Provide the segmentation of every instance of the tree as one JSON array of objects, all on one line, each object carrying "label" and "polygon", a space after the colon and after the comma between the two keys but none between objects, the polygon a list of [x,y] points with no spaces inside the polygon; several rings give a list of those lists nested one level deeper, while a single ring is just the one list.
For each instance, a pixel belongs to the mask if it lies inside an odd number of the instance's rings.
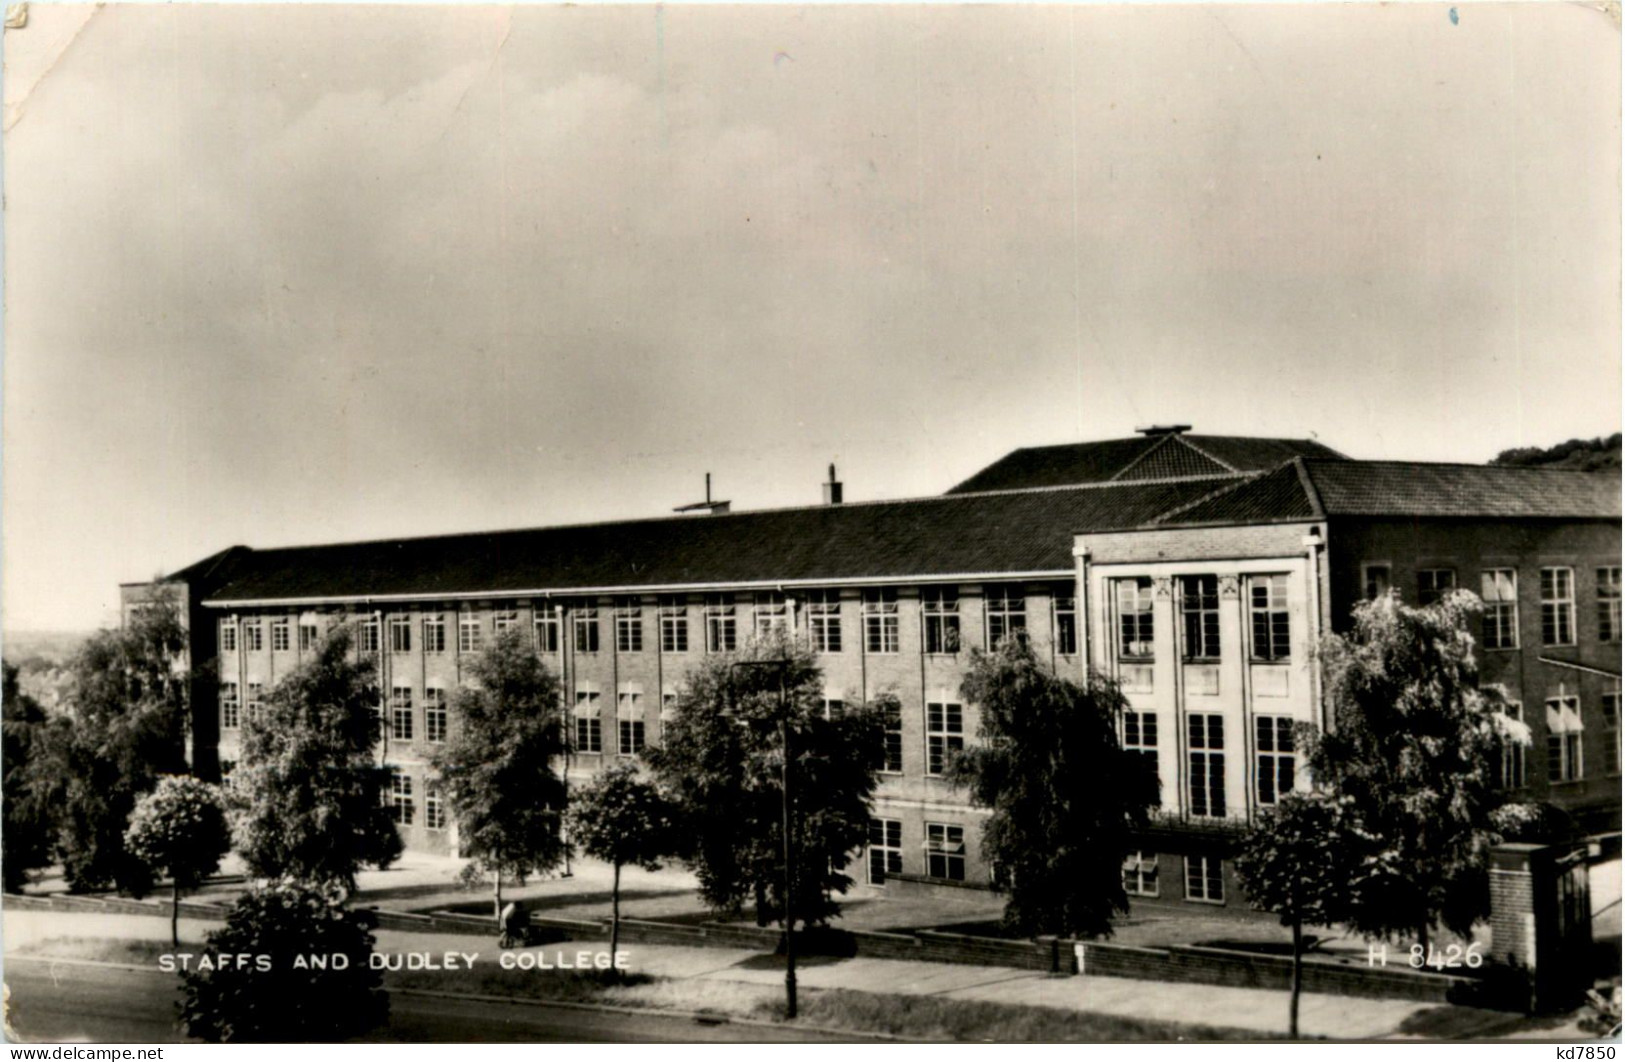
[{"label": "tree", "polygon": [[[688,673],[660,745],[644,753],[660,783],[674,801],[681,844],[680,856],[698,875],[703,900],[715,911],[738,911],[747,897],[754,897],[759,924],[776,919],[789,930],[795,921],[821,925],[840,912],[835,896],[846,893],[853,881],[842,869],[867,842],[872,800],[884,748],[881,706],[851,704],[825,718],[823,677],[810,650],[777,633],[748,643],[737,654],[711,656]],[[794,910],[785,911],[781,716],[790,739],[790,811]],[[735,661],[789,661],[784,668],[733,668]]]},{"label": "tree", "polygon": [[1319,794],[1293,794],[1283,797],[1275,809],[1265,815],[1243,841],[1234,864],[1250,903],[1256,908],[1274,913],[1292,930],[1292,966],[1289,1026],[1290,1037],[1298,1038],[1304,926],[1334,926],[1347,914],[1350,894],[1357,893],[1372,870],[1378,848],[1377,840],[1359,829],[1348,801]]},{"label": "tree", "polygon": [[335,890],[313,888],[302,883],[283,882],[252,889],[236,902],[222,929],[208,933],[206,951],[183,974],[182,1023],[188,1035],[210,1042],[322,1042],[356,1037],[384,1022],[388,1012],[388,997],[381,989],[382,971],[370,967],[374,941],[369,913],[345,910]]},{"label": "tree", "polygon": [[75,892],[113,885],[142,896],[152,885],[146,864],[125,852],[124,835],[135,801],[155,786],[160,775],[184,772],[188,676],[182,665],[187,636],[175,603],[163,596],[134,611],[124,629],[101,631],[90,638],[73,657],[69,726],[49,729],[45,765],[36,780],[59,800],[64,878]]},{"label": "tree", "polygon": [[1584,470],[1588,471],[1617,468],[1621,466],[1621,433],[1615,433],[1607,438],[1571,439],[1548,448],[1534,447],[1515,448],[1502,451],[1489,463],[1494,465],[1536,467],[1544,466]]},{"label": "tree", "polygon": [[167,873],[172,883],[172,943],[178,947],[178,907],[182,892],[195,889],[218,868],[221,859],[230,848],[230,829],[217,788],[189,775],[161,778],[157,788],[140,799],[132,813],[125,839],[127,851],[145,862],[154,877]]},{"label": "tree", "polygon": [[0,797],[0,846],[0,873],[5,891],[18,892],[27,883],[30,870],[49,865],[55,845],[56,821],[55,808],[59,806],[60,782],[41,764],[52,741],[52,723],[38,702],[20,689],[17,666],[3,664],[3,691],[0,695],[0,709],[3,713],[3,791]]},{"label": "tree", "polygon": [[660,869],[660,861],[670,852],[675,840],[671,810],[655,785],[641,778],[636,763],[612,765],[574,795],[568,817],[571,840],[590,856],[609,862],[613,868],[611,954],[618,949],[620,918],[621,867],[631,864],[653,872]]},{"label": "tree", "polygon": [[401,853],[402,845],[389,810],[383,801],[392,769],[377,764],[374,751],[380,737],[372,663],[351,653],[352,632],[340,625],[320,645],[313,656],[281,680],[268,694],[262,716],[244,718],[241,754],[229,796],[237,815],[236,844],[251,873],[262,878],[287,878],[319,886],[334,883],[353,891],[356,873],[362,865],[387,866]]},{"label": "tree", "polygon": [[501,635],[468,666],[473,684],[458,690],[451,707],[459,724],[449,743],[433,759],[443,793],[459,827],[459,837],[478,868],[494,877],[494,910],[500,919],[504,876],[523,882],[531,874],[549,871],[562,863],[568,849],[559,832],[567,798],[565,783],[554,767],[566,750],[559,683],[534,650],[515,630]]},{"label": "tree", "polygon": [[960,694],[981,710],[980,745],[961,752],[950,764],[949,779],[969,789],[973,804],[992,810],[982,832],[982,854],[995,871],[994,887],[1006,896],[1004,924],[1023,934],[1110,936],[1112,915],[1129,909],[1120,871],[1134,831],[1144,825],[1150,796],[1141,762],[1119,748],[1115,722],[1127,704],[1115,682],[1092,672],[1084,685],[1056,675],[1037,655],[1027,637],[1004,639],[993,652],[974,651]]},{"label": "tree", "polygon": [[1379,866],[1351,897],[1350,924],[1374,937],[1415,933],[1425,947],[1430,928],[1441,923],[1463,936],[1488,912],[1487,852],[1497,838],[1492,813],[1501,800],[1495,781],[1505,741],[1521,739],[1519,724],[1506,719],[1498,690],[1480,687],[1472,634],[1481,606],[1471,593],[1459,591],[1426,608],[1411,608],[1389,595],[1356,606],[1349,634],[1327,636],[1321,648],[1327,702],[1334,722],[1329,732],[1308,741],[1309,762],[1316,784],[1346,799],[1360,829],[1381,841]]}]

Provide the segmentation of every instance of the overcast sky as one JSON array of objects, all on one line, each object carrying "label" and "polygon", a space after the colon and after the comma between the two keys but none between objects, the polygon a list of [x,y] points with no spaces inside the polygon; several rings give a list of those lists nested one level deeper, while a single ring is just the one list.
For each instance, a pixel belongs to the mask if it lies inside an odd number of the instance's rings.
[{"label": "overcast sky", "polygon": [[1014,447],[1123,435],[1143,423],[1189,422],[1200,432],[1315,437],[1354,456],[1483,461],[1502,449],[1620,428],[1620,28],[1587,5],[985,8],[473,8],[117,6],[31,8],[27,28],[5,32],[4,624],[10,629],[92,627],[116,606],[116,584],[174,569],[235,542],[259,546],[659,514],[700,497],[706,470],[738,508],[815,502],[827,462],[837,461],[851,500],[937,493]]}]

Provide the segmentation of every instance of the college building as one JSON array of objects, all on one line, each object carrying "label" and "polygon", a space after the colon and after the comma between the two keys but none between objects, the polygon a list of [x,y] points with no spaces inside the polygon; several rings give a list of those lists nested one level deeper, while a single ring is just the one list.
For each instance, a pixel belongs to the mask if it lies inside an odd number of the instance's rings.
[{"label": "college building", "polygon": [[191,763],[203,778],[230,775],[243,722],[334,623],[358,624],[361,651],[378,654],[384,760],[397,768],[390,798],[409,847],[455,852],[455,830],[427,763],[455,724],[447,708],[469,658],[503,630],[523,630],[560,677],[571,719],[573,777],[658,742],[686,673],[707,654],[731,652],[753,633],[784,628],[819,654],[829,702],[862,701],[890,692],[902,707],[886,727],[883,776],[861,879],[959,887],[986,886],[978,811],[942,777],[952,751],[977,738],[977,708],[958,693],[970,652],[1023,630],[1060,673],[1081,677],[1090,666],[1119,680],[1129,703],[1119,737],[1155,774],[1159,805],[1141,850],[1123,868],[1130,893],[1161,902],[1239,905],[1228,856],[1246,823],[1286,792],[1309,787],[1291,736],[1294,722],[1326,723],[1313,648],[1325,633],[1345,629],[1357,601],[1391,591],[1413,604],[1465,587],[1486,600],[1478,653],[1485,683],[1499,683],[1534,737],[1502,763],[1503,782],[1521,798],[1559,803],[1593,832],[1620,828],[1620,472],[1353,460],[1315,441],[1204,436],[1176,424],[1116,440],[1016,450],[938,497],[844,504],[832,471],[820,506],[735,513],[708,501],[694,515],[598,524],[276,549],[234,546],[158,582],[122,586],[126,610],[163,588],[178,597],[189,627],[191,663],[216,662],[194,685]]}]

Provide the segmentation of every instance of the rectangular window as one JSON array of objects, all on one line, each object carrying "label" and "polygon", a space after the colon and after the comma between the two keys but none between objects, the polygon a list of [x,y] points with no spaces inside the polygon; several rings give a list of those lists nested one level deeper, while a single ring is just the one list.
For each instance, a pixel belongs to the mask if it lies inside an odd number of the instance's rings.
[{"label": "rectangular window", "polygon": [[1138,766],[1142,797],[1149,806],[1160,806],[1160,787],[1158,753],[1158,721],[1155,713],[1125,710],[1124,715],[1123,749]]},{"label": "rectangular window", "polygon": [[595,691],[578,690],[576,694],[575,714],[576,732],[576,748],[579,753],[602,753],[602,736],[601,721],[599,717],[600,705],[600,694]]},{"label": "rectangular window", "polygon": [[391,776],[390,798],[394,821],[399,825],[412,825],[415,815],[415,807],[413,796],[412,779],[396,770]]},{"label": "rectangular window", "polygon": [[1075,596],[1070,593],[1058,593],[1054,598],[1054,613],[1056,652],[1063,656],[1076,656],[1078,652],[1078,634]]},{"label": "rectangular window", "polygon": [[302,623],[298,624],[298,643],[300,652],[308,652],[314,650],[319,640],[319,629],[314,623]]},{"label": "rectangular window", "polygon": [[894,697],[882,698],[884,749],[882,771],[892,773],[901,773],[903,769],[903,725],[901,703]]},{"label": "rectangular window", "polygon": [[458,651],[463,654],[480,652],[482,641],[482,631],[480,619],[477,613],[464,613],[459,615],[458,624]]},{"label": "rectangular window", "polygon": [[943,655],[957,653],[960,647],[960,624],[958,592],[956,588],[944,587],[929,587],[922,592],[925,649],[925,653]]},{"label": "rectangular window", "polygon": [[823,700],[823,718],[827,720],[840,719],[844,714],[844,700],[840,698],[834,698],[826,696]]},{"label": "rectangular window", "polygon": [[[1526,760],[1526,748],[1522,745],[1508,741],[1503,744],[1500,782],[1502,787],[1509,789],[1521,789],[1527,787]],[[1522,704],[1515,702],[1507,702],[1503,708],[1504,714],[1514,720],[1523,721]]]},{"label": "rectangular window", "polygon": [[662,693],[660,718],[663,724],[674,718],[678,708],[679,698],[677,693],[668,690]]},{"label": "rectangular window", "polygon": [[358,630],[358,649],[364,653],[376,653],[380,651],[380,631],[378,619],[374,616],[361,621]]},{"label": "rectangular window", "polygon": [[808,623],[814,651],[822,653],[838,653],[842,649],[841,626],[841,606],[839,590],[815,590],[809,592],[807,606]]},{"label": "rectangular window", "polygon": [[757,593],[754,599],[753,608],[754,630],[759,637],[776,630],[789,630],[788,606],[784,594],[775,591]]},{"label": "rectangular window", "polygon": [[241,720],[240,713],[239,690],[237,682],[221,682],[220,689],[221,727],[227,730],[239,729]]},{"label": "rectangular window", "polygon": [[1186,900],[1219,904],[1224,902],[1222,860],[1214,856],[1187,856],[1185,860]]},{"label": "rectangular window", "polygon": [[517,629],[519,625],[519,615],[517,610],[498,610],[493,613],[492,618],[493,635],[499,637],[507,631]]},{"label": "rectangular window", "polygon": [[934,775],[944,774],[955,753],[963,748],[963,729],[962,706],[956,703],[932,702],[927,704],[927,774]]},{"label": "rectangular window", "polygon": [[1219,618],[1219,596],[1217,576],[1213,575],[1183,576],[1179,579],[1180,593],[1180,604],[1184,627],[1184,655],[1186,659],[1217,659],[1221,654]]},{"label": "rectangular window", "polygon": [[614,616],[615,622],[617,652],[641,652],[643,648],[643,633],[641,604],[635,599],[623,599],[616,607]]},{"label": "rectangular window", "polygon": [[391,615],[389,622],[390,646],[392,653],[401,654],[410,653],[412,648],[412,632],[410,615]]},{"label": "rectangular window", "polygon": [[392,688],[390,709],[391,713],[391,737],[396,740],[413,740],[413,718],[412,691],[410,687],[396,686]]},{"label": "rectangular window", "polygon": [[642,720],[621,718],[619,722],[619,739],[618,754],[624,756],[630,756],[641,752],[645,746],[645,725]]},{"label": "rectangular window", "polygon": [[900,820],[870,818],[869,823],[869,884],[884,885],[888,875],[902,873],[902,825]]},{"label": "rectangular window", "polygon": [[1124,860],[1122,877],[1124,890],[1130,895],[1155,898],[1159,895],[1159,889],[1156,854],[1138,850],[1129,853]]},{"label": "rectangular window", "polygon": [[1514,569],[1490,569],[1481,573],[1481,597],[1484,603],[1483,626],[1483,644],[1486,649],[1515,649],[1519,646],[1516,573]]},{"label": "rectangular window", "polygon": [[1418,604],[1424,606],[1435,604],[1450,592],[1456,589],[1456,572],[1452,569],[1423,569],[1418,571]]},{"label": "rectangular window", "polygon": [[1565,696],[1547,699],[1546,704],[1548,727],[1548,782],[1574,782],[1583,778],[1582,745],[1582,725],[1578,697]]},{"label": "rectangular window", "polygon": [[244,646],[247,652],[260,652],[264,649],[263,630],[259,620],[246,622],[243,626]]},{"label": "rectangular window", "polygon": [[291,647],[291,627],[288,619],[278,619],[271,622],[271,640],[273,652],[288,652]]},{"label": "rectangular window", "polygon": [[558,614],[550,610],[545,611],[539,610],[535,613],[533,625],[536,649],[539,653],[553,655],[560,651],[560,626]]},{"label": "rectangular window", "polygon": [[661,653],[687,653],[689,648],[689,631],[687,602],[685,598],[678,596],[672,596],[661,599],[659,607]]},{"label": "rectangular window", "polygon": [[1605,643],[1612,643],[1621,641],[1621,596],[1619,567],[1605,567],[1596,570],[1597,586],[1597,611],[1599,640]]},{"label": "rectangular window", "polygon": [[1616,776],[1620,774],[1620,743],[1619,727],[1620,691],[1616,690],[1602,694],[1601,707],[1604,729],[1603,737],[1606,744],[1604,763],[1607,776]]},{"label": "rectangular window", "polygon": [[226,652],[235,652],[237,648],[237,626],[235,620],[221,620],[219,627],[219,640],[221,651]]},{"label": "rectangular window", "polygon": [[1118,615],[1118,649],[1120,657],[1137,660],[1153,659],[1154,633],[1153,582],[1149,577],[1134,578],[1115,580]]},{"label": "rectangular window", "polygon": [[576,608],[573,614],[574,637],[576,651],[582,653],[599,653],[599,620],[598,607],[591,605],[584,605]]},{"label": "rectangular window", "polygon": [[1189,809],[1192,816],[1223,818],[1226,812],[1226,800],[1224,774],[1224,732],[1222,714],[1192,713],[1188,718],[1189,760]]},{"label": "rectangular window", "polygon": [[246,717],[253,723],[262,722],[264,709],[264,688],[261,682],[248,682],[247,686]]},{"label": "rectangular window", "polygon": [[425,690],[425,722],[426,738],[429,742],[442,743],[448,739],[448,716],[446,691],[440,688],[430,687]]},{"label": "rectangular window", "polygon": [[437,791],[428,791],[425,796],[425,828],[432,831],[441,831],[446,828],[447,822],[443,799]]},{"label": "rectangular window", "polygon": [[715,594],[707,596],[704,607],[706,651],[712,653],[733,652],[737,647],[737,606],[732,595]]},{"label": "rectangular window", "polygon": [[899,650],[899,616],[896,590],[889,588],[864,590],[862,606],[865,632],[865,651],[872,654],[896,654]]},{"label": "rectangular window", "polygon": [[1283,661],[1290,658],[1291,623],[1287,597],[1287,576],[1283,574],[1249,576],[1250,608],[1252,631],[1252,657],[1264,661]]},{"label": "rectangular window", "polygon": [[994,649],[1002,640],[1016,633],[1025,631],[1025,597],[1020,587],[1000,586],[991,586],[984,589],[987,630],[987,646]]},{"label": "rectangular window", "polygon": [[423,631],[424,651],[429,654],[443,654],[446,650],[446,621],[443,613],[432,613],[424,615],[423,622]]},{"label": "rectangular window", "polygon": [[1392,587],[1391,566],[1385,563],[1368,563],[1361,566],[1364,599],[1373,600],[1389,595]]},{"label": "rectangular window", "polygon": [[964,831],[962,826],[937,823],[926,823],[927,870],[928,876],[944,880],[965,881],[965,858]]},{"label": "rectangular window", "polygon": [[1541,589],[1541,619],[1543,645],[1562,646],[1573,645],[1575,641],[1573,570],[1564,566],[1540,569]]},{"label": "rectangular window", "polygon": [[1292,719],[1280,716],[1256,716],[1255,723],[1257,770],[1257,797],[1260,805],[1273,805],[1282,797],[1292,792],[1295,784],[1295,751]]}]

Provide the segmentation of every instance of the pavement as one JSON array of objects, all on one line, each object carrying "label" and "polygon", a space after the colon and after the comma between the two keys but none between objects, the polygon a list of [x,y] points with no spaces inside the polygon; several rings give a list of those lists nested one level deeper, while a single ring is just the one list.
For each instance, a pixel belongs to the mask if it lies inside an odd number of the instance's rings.
[{"label": "pavement", "polygon": [[[834,959],[815,956],[798,968],[798,980],[805,989],[841,989],[1042,1006],[1127,1017],[1236,1028],[1277,1035],[1285,1031],[1289,997],[1282,991],[1085,976],[1056,977],[1016,969],[863,958]],[[775,996],[783,984],[782,961],[750,950],[637,944],[626,946],[631,970],[691,984],[698,993],[744,1005]],[[7,954],[38,949],[54,938],[168,940],[168,922],[138,915],[92,914],[7,910],[0,919]],[[1304,994],[1299,1018],[1303,1035],[1345,1039],[1393,1037],[1412,1016],[1438,1008],[1428,1003]],[[479,963],[495,963],[499,953],[492,938],[472,935],[378,931],[378,951],[441,955],[449,951],[480,954]],[[184,919],[181,924],[183,945],[200,945],[208,923]],[[1493,1012],[1479,1012],[1488,1027],[1507,1018]],[[574,953],[570,945],[551,945],[534,951]],[[641,986],[654,995],[659,986]],[[601,941],[582,946],[601,949]]]}]

